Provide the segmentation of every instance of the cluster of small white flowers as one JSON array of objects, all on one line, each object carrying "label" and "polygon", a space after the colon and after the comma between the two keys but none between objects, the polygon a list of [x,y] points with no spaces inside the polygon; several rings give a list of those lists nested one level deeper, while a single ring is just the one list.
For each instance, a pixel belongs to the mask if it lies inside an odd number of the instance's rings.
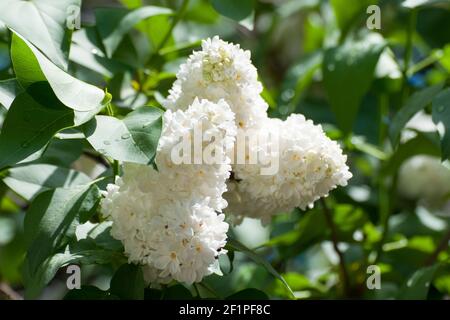
[{"label": "cluster of small white flowers", "polygon": [[[126,163],[123,168],[123,176],[117,179],[116,183],[108,185],[102,205],[103,211],[113,223],[111,232],[114,237],[122,241],[130,262],[143,265],[145,278],[151,284],[166,283],[174,279],[181,282],[194,283],[218,269],[217,256],[225,253],[226,235],[228,227],[221,212],[226,208],[236,222],[247,216],[259,218],[268,223],[273,214],[299,207],[304,209],[339,185],[345,186],[351,175],[345,163],[346,159],[337,143],[327,138],[320,126],[316,126],[301,115],[293,115],[285,121],[269,118],[267,114],[267,104],[261,96],[262,86],[257,77],[257,72],[250,59],[250,53],[215,37],[202,42],[202,51],[193,53],[181,67],[176,80],[165,103],[164,125],[155,160],[156,167]],[[240,150],[235,141],[249,133],[257,135],[268,132],[276,138],[246,146],[243,153],[245,159],[254,153],[258,155],[255,164],[231,164]],[[279,163],[279,170],[271,175],[261,175],[262,169],[275,154]],[[213,162],[206,161],[204,153],[212,155]],[[196,132],[200,132],[200,145],[198,145]],[[190,141],[187,152],[183,141]],[[183,158],[188,153],[194,157]],[[232,169],[234,178],[229,179]],[[196,158],[201,153],[201,159]]]},{"label": "cluster of small white flowers", "polygon": [[407,160],[400,168],[398,182],[398,190],[404,197],[415,200],[423,201],[425,205],[438,207],[450,200],[450,169],[442,164],[439,158],[426,155],[417,155]]},{"label": "cluster of small white flowers", "polygon": [[345,163],[346,159],[337,143],[332,141],[325,135],[320,126],[316,126],[301,115],[295,115],[284,121],[267,118],[267,105],[261,96],[262,86],[257,77],[257,72],[250,59],[250,52],[242,50],[238,45],[230,44],[215,37],[202,42],[202,51],[194,52],[181,67],[165,106],[172,110],[181,109],[197,97],[215,101],[223,99],[228,103],[235,114],[238,131],[238,140],[252,130],[257,136],[261,131],[271,132],[277,135],[279,167],[279,171],[274,175],[261,175],[261,169],[271,155],[273,148],[264,148],[259,144],[246,147],[244,159],[248,159],[251,152],[257,150],[259,163],[255,164],[233,164],[234,179],[228,182],[229,191],[224,195],[229,204],[225,212],[231,214],[233,223],[239,223],[244,216],[260,218],[265,222],[269,222],[273,214],[289,211],[296,207],[305,208],[321,197],[326,195],[338,185],[345,186],[351,175]]},{"label": "cluster of small white flowers", "polygon": [[[251,146],[259,149],[261,162],[255,165],[235,165],[233,169],[235,181],[229,183],[230,192],[224,195],[229,203],[227,210],[234,214],[234,222],[238,223],[246,216],[260,218],[264,224],[270,222],[272,215],[282,212],[289,212],[298,207],[304,210],[308,207],[312,207],[313,202],[326,195],[338,185],[343,186],[347,185],[347,181],[352,176],[346,164],[347,157],[343,155],[340,146],[326,136],[320,125],[314,125],[311,120],[306,120],[303,115],[296,114],[283,121],[276,119],[267,119],[262,128],[277,136],[277,139],[269,140],[279,144],[274,148],[259,148],[262,146]],[[279,160],[279,169],[276,175],[260,175],[262,165],[270,152],[276,152]]]},{"label": "cluster of small white flowers", "polygon": [[205,99],[214,102],[224,99],[235,114],[236,123],[239,128],[246,128],[258,126],[261,121],[267,117],[266,112],[268,105],[260,95],[263,89],[262,85],[258,80],[257,71],[250,59],[250,52],[242,50],[239,45],[231,44],[223,41],[217,37],[202,41],[202,50],[195,52],[188,58],[187,62],[181,65],[175,82],[165,103],[167,109],[176,110],[185,108],[196,98]]},{"label": "cluster of small white flowers", "polygon": [[[181,282],[190,283],[201,281],[203,277],[212,273],[217,267],[217,257],[227,252],[223,248],[226,243],[228,225],[224,220],[224,215],[219,211],[227,205],[222,197],[231,168],[228,156],[233,145],[236,132],[233,113],[225,102],[220,101],[216,104],[205,100],[196,100],[184,111],[166,112],[164,116],[164,125],[155,161],[157,170],[150,166],[127,163],[123,165],[123,176],[118,178],[115,184],[109,184],[102,205],[102,211],[113,223],[111,232],[112,236],[123,242],[125,251],[130,262],[145,265],[144,272],[147,282],[152,284],[167,283],[174,279]],[[171,151],[183,136],[193,135],[196,126],[202,126],[204,142],[201,148],[212,144],[217,147],[215,151],[220,152],[225,160],[224,164],[200,164],[196,165],[184,164],[175,165],[171,160]],[[211,136],[216,138],[212,141],[208,141]]]}]

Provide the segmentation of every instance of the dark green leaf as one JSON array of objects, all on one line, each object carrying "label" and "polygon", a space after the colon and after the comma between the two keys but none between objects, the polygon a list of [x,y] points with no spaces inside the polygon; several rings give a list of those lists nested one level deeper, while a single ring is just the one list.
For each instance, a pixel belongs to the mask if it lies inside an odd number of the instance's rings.
[{"label": "dark green leaf", "polygon": [[324,84],[333,113],[334,112],[338,124],[343,131],[347,133],[351,131],[359,109],[362,99],[370,87],[374,75],[374,71],[380,55],[385,46],[385,42],[381,37],[370,34],[363,39],[356,41],[349,41],[340,46],[326,50],[322,67]]},{"label": "dark green leaf", "polygon": [[249,288],[235,293],[227,297],[226,300],[269,300],[269,298],[266,293],[257,289],[251,288]]},{"label": "dark green leaf", "polygon": [[140,266],[128,264],[124,264],[118,269],[111,280],[110,288],[110,292],[118,297],[123,300],[144,300],[144,290],[145,286],[144,281],[142,270]]},{"label": "dark green leaf", "polygon": [[64,300],[113,300],[118,299],[112,295],[111,295],[106,291],[104,291],[94,286],[88,286],[90,285],[86,286],[83,286],[82,285],[80,289],[75,289],[71,290],[65,295]]},{"label": "dark green leaf", "polygon": [[46,191],[37,196],[30,206],[24,221],[25,239],[29,247],[26,260],[27,269],[31,275],[38,270],[42,263],[66,244],[69,238],[73,238],[79,220],[85,220],[89,216],[99,203],[100,195],[99,189],[94,185],[77,186],[70,189],[59,188],[52,190]]},{"label": "dark green leaf", "polygon": [[440,266],[440,264],[436,264],[429,267],[427,267],[420,269],[413,274],[407,281],[399,292],[398,299],[409,300],[422,300],[427,298],[428,292],[432,281],[437,270]]},{"label": "dark green leaf", "polygon": [[339,27],[344,35],[347,34],[352,25],[354,24],[359,16],[365,16],[367,7],[372,4],[375,4],[379,1],[375,0],[360,0],[356,1],[350,5],[347,0],[331,0],[330,2],[333,8],[336,18]]},{"label": "dark green leaf", "polygon": [[73,110],[67,108],[58,101],[48,86],[44,83],[37,83],[21,94],[15,99],[8,112],[0,134],[0,154],[2,154],[0,161],[0,168],[12,165],[24,159],[43,148],[54,135],[59,131],[63,129],[74,125],[74,114]]},{"label": "dark green leaf", "polygon": [[107,56],[111,57],[119,45],[123,38],[133,27],[135,25],[141,21],[153,16],[166,15],[171,15],[173,11],[167,8],[152,6],[145,6],[131,11],[121,8],[102,8],[95,11],[97,26],[105,48]]},{"label": "dark green leaf", "polygon": [[408,99],[403,107],[398,111],[393,120],[390,126],[389,131],[391,141],[396,147],[400,139],[400,134],[404,127],[413,116],[418,112],[430,104],[435,95],[442,89],[443,84],[439,84],[424,89],[420,91],[415,93]]},{"label": "dark green leaf", "polygon": [[254,0],[211,0],[212,5],[216,11],[222,15],[232,19],[239,22],[240,21],[251,15],[254,9]]},{"label": "dark green leaf", "polygon": [[8,174],[3,180],[6,185],[27,200],[30,200],[43,191],[60,187],[66,188],[79,185],[88,184],[91,178],[80,172],[47,164],[31,164],[8,169]]},{"label": "dark green leaf", "polygon": [[192,300],[193,298],[191,293],[187,288],[182,285],[178,284],[178,285],[171,286],[167,288],[163,291],[163,299],[168,300]]},{"label": "dark green leaf", "polygon": [[437,133],[420,133],[418,132],[416,137],[399,146],[397,149],[387,162],[383,165],[382,170],[383,175],[393,174],[398,171],[398,170],[404,161],[413,156],[420,154],[425,154],[440,157],[439,138]]},{"label": "dark green leaf", "polygon": [[148,164],[152,162],[155,155],[162,127],[162,110],[152,107],[141,107],[130,113],[122,120],[113,117],[105,116],[96,116],[95,119],[88,123],[83,128],[87,139],[94,148],[101,153],[117,160]]},{"label": "dark green leaf", "polygon": [[161,300],[162,294],[164,293],[160,290],[151,288],[146,288],[144,292],[144,300]]},{"label": "dark green leaf", "polygon": [[450,88],[447,88],[441,92],[434,98],[432,103],[433,107],[432,112],[432,116],[433,122],[437,124],[442,123],[445,129],[445,132],[441,140],[442,160],[450,159]]},{"label": "dark green leaf", "polygon": [[227,247],[232,250],[239,251],[245,254],[251,259],[258,264],[262,266],[271,274],[277,279],[281,281],[286,287],[294,298],[294,294],[289,286],[282,276],[274,269],[272,265],[252,250],[248,248],[237,240],[229,238],[227,243]]}]

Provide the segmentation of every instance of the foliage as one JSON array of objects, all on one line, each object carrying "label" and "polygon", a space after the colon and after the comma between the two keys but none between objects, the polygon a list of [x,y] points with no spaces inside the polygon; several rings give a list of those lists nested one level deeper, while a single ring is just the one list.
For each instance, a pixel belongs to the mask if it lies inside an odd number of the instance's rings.
[{"label": "foliage", "polygon": [[[450,295],[449,261],[450,199],[448,193],[442,204],[406,198],[398,189],[399,173],[404,162],[418,155],[431,155],[440,159],[447,170],[450,157],[450,45],[448,36],[450,13],[449,1],[360,1],[350,8],[347,2],[339,0],[277,1],[240,0],[120,1],[122,5],[98,8],[95,0],[83,0],[81,29],[69,30],[67,8],[81,5],[81,0],[13,0],[0,5],[0,282],[25,293],[26,298],[43,298],[43,289],[66,281],[65,266],[77,264],[83,267],[82,288],[55,294],[66,299],[196,299],[200,298],[255,299],[364,298],[441,299]],[[123,161],[152,165],[162,128],[163,100],[172,84],[178,67],[203,39],[217,34],[251,51],[253,61],[265,86],[263,96],[270,106],[270,116],[284,119],[292,113],[301,113],[323,126],[329,137],[339,141],[348,157],[353,177],[348,187],[338,190],[310,210],[279,214],[267,228],[251,220],[229,231],[228,255],[220,258],[222,276],[212,275],[192,287],[174,283],[156,289],[146,287],[141,266],[127,264],[122,244],[110,235],[111,224],[100,213],[101,191],[120,174],[120,165]],[[367,30],[367,6],[381,6],[382,30]],[[369,290],[366,285],[368,265],[378,264],[381,271],[381,290]],[[427,116],[435,127],[411,127],[410,123],[418,114]],[[405,140],[406,132],[414,137]],[[431,189],[435,180],[428,180]]]}]

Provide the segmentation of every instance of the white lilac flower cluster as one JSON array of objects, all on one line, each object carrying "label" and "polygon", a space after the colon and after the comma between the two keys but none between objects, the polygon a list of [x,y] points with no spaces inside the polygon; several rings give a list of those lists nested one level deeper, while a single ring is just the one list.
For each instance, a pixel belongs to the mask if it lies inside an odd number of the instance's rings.
[{"label": "white lilac flower cluster", "polygon": [[[116,184],[109,184],[102,205],[102,210],[113,222],[111,233],[113,237],[123,242],[129,262],[145,265],[144,274],[147,282],[152,284],[167,283],[174,279],[181,282],[190,283],[201,281],[203,277],[212,273],[217,267],[217,257],[227,252],[223,249],[226,243],[228,226],[221,211],[227,204],[222,197],[231,168],[228,156],[233,145],[236,132],[233,113],[224,101],[216,103],[195,99],[186,111],[169,111],[164,114],[164,125],[155,161],[157,170],[150,166],[127,163],[123,164],[123,176],[117,179]],[[213,145],[215,152],[220,152],[225,160],[223,164],[175,164],[171,159],[171,152],[181,137],[192,135],[197,126],[202,126],[205,140],[202,147]],[[209,141],[209,136],[215,136],[214,141]]]},{"label": "white lilac flower cluster", "polygon": [[225,196],[230,205],[227,209],[234,214],[234,221],[240,222],[246,216],[262,219],[263,224],[269,223],[273,215],[283,212],[289,212],[297,207],[304,210],[308,207],[312,207],[313,203],[321,197],[325,196],[338,185],[345,186],[351,175],[345,162],[347,157],[342,154],[340,146],[325,135],[320,125],[314,125],[311,120],[306,120],[303,115],[293,114],[284,121],[277,119],[267,119],[261,129],[273,132],[278,138],[273,140],[278,143],[277,153],[278,161],[278,172],[272,175],[260,173],[268,155],[262,154],[261,161],[254,165],[235,165],[233,169],[235,181],[230,181],[228,185],[230,190]]},{"label": "white lilac flower cluster", "polygon": [[[231,44],[214,37],[203,42],[201,51],[194,52],[180,69],[165,106],[172,110],[181,109],[196,98],[201,98],[216,101],[223,99],[228,103],[235,114],[238,131],[237,140],[241,141],[250,133],[258,136],[262,133],[270,133],[273,137],[261,143],[247,145],[244,151],[246,161],[253,150],[259,155],[255,164],[233,162],[233,178],[228,183],[229,191],[224,196],[228,203],[226,211],[231,216],[230,220],[239,224],[245,216],[259,218],[265,223],[269,222],[272,215],[282,212],[288,212],[297,207],[304,209],[339,185],[344,186],[352,176],[346,164],[346,158],[338,144],[327,137],[322,129],[300,115],[293,115],[285,121],[269,118],[267,114],[267,104],[261,97],[262,86],[257,77],[257,72],[250,59],[250,52],[242,50],[238,45]],[[275,154],[279,167],[275,174],[261,174],[261,170]],[[235,153],[239,152],[236,147]]]},{"label": "white lilac flower cluster", "polygon": [[[285,121],[269,118],[267,114],[268,105],[261,96],[262,86],[257,77],[257,72],[250,59],[250,52],[215,37],[202,42],[202,51],[194,52],[180,68],[175,82],[165,103],[164,126],[159,143],[155,162],[157,170],[150,166],[125,163],[123,169],[123,176],[114,184],[109,185],[102,204],[103,212],[113,221],[112,235],[123,242],[129,261],[144,265],[146,281],[153,284],[166,283],[174,279],[181,282],[192,283],[215,271],[218,266],[217,257],[225,252],[227,227],[222,210],[226,209],[231,221],[238,224],[244,216],[260,218],[264,223],[269,222],[272,215],[298,207],[304,209],[339,185],[345,186],[351,175],[346,164],[346,159],[337,143],[327,138],[322,129],[300,115],[293,115]],[[201,130],[201,151],[212,150],[225,161],[209,163],[203,161],[186,163],[175,159],[179,156],[180,137],[192,142],[195,150],[195,132]],[[271,139],[250,143],[240,150],[239,141],[250,134],[250,138],[270,133]],[[278,169],[271,174],[261,174],[268,161],[276,159]],[[257,161],[250,163],[244,161],[256,153]],[[235,161],[242,156],[244,162]]]}]

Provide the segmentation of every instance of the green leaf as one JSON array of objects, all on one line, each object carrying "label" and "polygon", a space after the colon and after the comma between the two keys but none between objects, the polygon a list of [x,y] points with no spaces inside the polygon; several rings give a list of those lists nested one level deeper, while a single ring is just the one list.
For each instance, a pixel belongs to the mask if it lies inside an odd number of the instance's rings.
[{"label": "green leaf", "polygon": [[86,285],[88,286],[83,286],[82,285],[80,289],[75,289],[71,290],[65,295],[63,299],[66,300],[114,300],[118,298],[113,295],[110,295],[108,291],[104,291],[94,286],[92,286]]},{"label": "green leaf", "polygon": [[254,0],[211,0],[212,5],[216,11],[222,15],[232,19],[239,22],[246,18],[252,14],[254,9]]},{"label": "green leaf", "polygon": [[[122,253],[123,249],[120,241],[111,238],[109,234],[110,230],[103,228],[109,223],[101,223],[90,233],[88,237],[77,242],[73,241],[64,248],[63,252],[57,252],[46,259],[43,263],[38,266],[37,270],[30,270],[30,264],[26,262],[23,271],[26,288],[26,298],[33,298],[37,296],[45,285],[51,281],[59,269],[67,265],[76,263],[84,265],[95,264],[100,264],[123,263],[127,261]],[[110,244],[112,242],[103,238],[108,237],[119,243],[119,246]],[[108,295],[112,299],[119,299],[113,295]],[[109,233],[106,236],[105,232]]]},{"label": "green leaf", "polygon": [[163,294],[161,290],[150,288],[146,288],[144,292],[144,300],[161,300],[162,294]]},{"label": "green leaf", "polygon": [[48,164],[30,164],[9,169],[7,175],[3,180],[4,183],[15,192],[27,200],[30,200],[43,191],[60,187],[67,188],[90,183],[90,178],[81,172]]},{"label": "green leaf", "polygon": [[225,300],[269,300],[269,298],[266,293],[260,290],[252,288],[249,288],[242,290],[231,295],[225,298]]},{"label": "green leaf", "polygon": [[103,45],[97,34],[95,27],[88,27],[77,31],[74,33],[69,58],[72,61],[99,74],[108,78],[112,78],[114,74],[121,72],[130,71],[131,73],[131,68],[120,62],[112,59],[108,59],[102,50]]},{"label": "green leaf", "polygon": [[24,221],[25,238],[26,242],[29,246],[26,260],[27,268],[32,275],[46,259],[66,244],[69,239],[74,237],[75,229],[79,221],[86,221],[97,207],[100,199],[100,191],[94,184],[74,187],[70,189],[59,188],[43,192],[37,196],[30,206]]},{"label": "green leaf", "polygon": [[381,37],[370,34],[363,39],[356,41],[349,41],[340,46],[332,48],[326,50],[322,66],[323,78],[324,84],[332,110],[336,117],[337,123],[346,134],[351,131],[359,109],[362,99],[370,87],[374,75],[374,71],[380,55],[385,46],[385,42]]},{"label": "green leaf", "polygon": [[101,89],[77,79],[64,71],[50,61],[38,50],[31,44],[16,34],[12,34],[11,55],[16,76],[21,85],[25,88],[33,83],[43,81],[48,81],[55,94],[64,105],[81,113],[77,118],[81,119],[76,123],[81,124],[85,119],[86,114],[96,113],[101,110],[107,101],[107,96]]},{"label": "green leaf", "polygon": [[110,292],[118,297],[123,300],[144,300],[144,290],[145,286],[144,281],[142,270],[140,266],[128,264],[124,264],[118,269],[111,280],[110,287]]},{"label": "green leaf", "polygon": [[439,142],[437,133],[431,134],[422,133],[418,132],[416,137],[399,146],[394,153],[390,158],[382,167],[381,174],[386,175],[393,174],[398,171],[403,162],[413,156],[420,154],[425,154],[440,157]]},{"label": "green leaf", "polygon": [[281,281],[292,295],[292,297],[295,297],[293,292],[287,283],[281,275],[275,270],[271,264],[257,254],[252,250],[248,248],[237,240],[229,238],[227,243],[227,247],[235,251],[239,251],[245,254],[256,263],[262,266],[271,274],[277,279]]},{"label": "green leaf", "polygon": [[433,99],[432,106],[432,119],[435,124],[442,123],[445,129],[445,132],[441,139],[442,160],[450,159],[450,88],[447,88],[442,91]]},{"label": "green leaf", "polygon": [[74,125],[74,114],[73,110],[67,108],[59,102],[45,83],[36,83],[25,92],[20,94],[13,102],[8,112],[0,134],[0,154],[2,154],[0,161],[0,168],[12,165],[24,159],[43,148],[54,135],[59,131]]},{"label": "green leaf", "polygon": [[397,299],[408,300],[423,300],[427,298],[428,293],[431,282],[433,279],[436,272],[440,266],[440,264],[435,264],[435,265],[417,270],[407,281],[403,286],[398,295]]},{"label": "green leaf", "polygon": [[[308,87],[312,81],[315,73],[320,68],[323,59],[323,55],[321,51],[318,51],[305,57],[291,67],[288,71],[283,81],[280,95],[278,101],[279,108],[287,108],[287,111],[294,111],[301,99],[304,92]],[[280,110],[281,113],[284,110]]]},{"label": "green leaf", "polygon": [[337,22],[339,27],[344,35],[347,34],[352,25],[356,22],[357,18],[360,16],[366,15],[366,8],[372,4],[375,4],[379,1],[373,0],[363,0],[355,1],[350,6],[347,0],[331,0],[330,2],[336,17]]},{"label": "green leaf", "polygon": [[192,300],[193,298],[192,294],[191,293],[187,288],[180,284],[176,285],[174,285],[169,287],[164,290],[162,294],[163,299],[168,300]]},{"label": "green leaf", "polygon": [[7,109],[9,109],[13,101],[19,93],[21,93],[23,90],[19,83],[18,83],[16,79],[10,79],[6,80],[0,81],[0,104],[4,106]]},{"label": "green leaf", "polygon": [[420,91],[415,93],[407,100],[405,104],[397,113],[394,117],[391,124],[389,128],[389,133],[391,141],[394,146],[397,146],[399,142],[401,132],[410,119],[418,112],[430,104],[435,95],[443,88],[443,84],[439,84],[423,89]]},{"label": "green leaf", "polygon": [[26,39],[45,54],[52,62],[64,70],[67,70],[67,55],[70,43],[70,35],[71,31],[67,26],[67,20],[72,12],[73,8],[81,9],[81,0],[30,0],[26,1],[22,0],[2,0],[0,4],[0,20],[4,22],[8,27]]},{"label": "green leaf", "polygon": [[89,142],[97,151],[114,159],[122,161],[127,161],[145,164],[149,164],[153,161],[161,132],[162,126],[162,110],[154,107],[141,107],[130,113],[122,120],[113,117],[105,116],[97,116],[83,127],[84,132],[86,137]]},{"label": "green leaf", "polygon": [[118,47],[124,37],[133,27],[135,25],[141,21],[153,16],[170,15],[173,13],[171,9],[154,6],[145,6],[131,11],[121,8],[100,8],[95,11],[96,20],[97,24],[97,28],[101,37],[108,57],[112,57],[113,53]]},{"label": "green leaf", "polygon": [[22,270],[25,287],[25,299],[34,299],[38,297],[42,290],[54,277],[59,269],[69,264],[73,261],[73,256],[69,253],[58,253],[49,257],[42,262],[36,270],[31,270],[29,264],[27,264],[27,259],[25,262]]}]

